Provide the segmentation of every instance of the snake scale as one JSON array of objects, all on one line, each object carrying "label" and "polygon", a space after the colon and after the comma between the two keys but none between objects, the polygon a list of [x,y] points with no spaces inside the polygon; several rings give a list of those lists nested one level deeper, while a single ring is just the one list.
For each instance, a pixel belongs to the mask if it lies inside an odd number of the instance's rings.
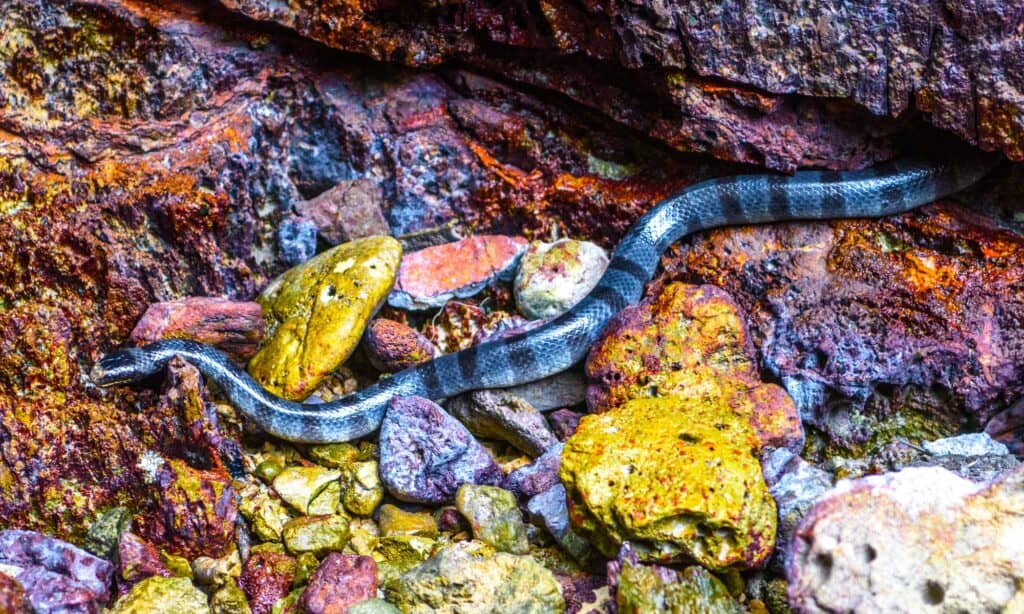
[{"label": "snake scale", "polygon": [[973,155],[954,162],[940,163],[917,159],[898,160],[855,172],[803,171],[790,176],[766,175],[733,176],[700,182],[657,204],[630,229],[614,252],[607,269],[594,289],[567,313],[542,326],[522,334],[449,354],[407,369],[344,398],[325,404],[304,404],[285,400],[269,393],[217,349],[189,340],[164,340],[141,347],[118,350],[98,360],[91,376],[96,385],[107,386],[139,380],[160,372],[175,355],[181,356],[218,384],[233,405],[269,433],[287,440],[310,443],[343,442],[367,435],[378,429],[390,400],[396,396],[419,396],[440,400],[472,389],[504,387],[536,380],[566,369],[583,359],[608,321],[620,310],[639,301],[666,248],[687,234],[720,226],[785,221],[884,216],[899,213],[963,189],[981,178],[992,164]]}]

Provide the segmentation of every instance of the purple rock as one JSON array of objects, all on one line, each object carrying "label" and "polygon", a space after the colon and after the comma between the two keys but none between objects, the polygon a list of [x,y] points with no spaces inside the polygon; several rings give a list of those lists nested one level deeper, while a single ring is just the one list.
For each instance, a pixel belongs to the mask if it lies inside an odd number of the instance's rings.
[{"label": "purple rock", "polygon": [[527,499],[546,491],[560,484],[558,473],[564,444],[558,443],[550,448],[533,462],[514,471],[505,478],[503,488],[512,492],[522,499]]},{"label": "purple rock", "polygon": [[35,566],[25,569],[17,575],[16,579],[24,589],[26,599],[37,614],[93,614],[99,612],[100,606],[97,594],[81,583],[65,575],[51,571],[43,567]]},{"label": "purple rock", "polygon": [[155,575],[168,577],[172,575],[161,559],[156,547],[129,531],[125,531],[120,534],[118,545],[118,571],[125,588],[129,587],[146,578]]},{"label": "purple rock", "polygon": [[390,493],[401,501],[438,504],[451,502],[459,486],[465,483],[499,485],[503,477],[502,471],[488,452],[470,433],[465,427],[432,401],[419,397],[396,397],[391,401],[380,430],[380,469],[382,480]]},{"label": "purple rock", "polygon": [[[62,577],[68,578],[89,591],[94,601],[105,602],[109,599],[111,580],[115,570],[112,564],[64,541],[32,531],[12,529],[0,532],[0,562],[25,568],[39,567]],[[32,578],[36,577],[39,572],[34,572]],[[26,585],[26,592],[31,592]]]},{"label": "purple rock", "polygon": [[569,554],[580,560],[586,559],[590,552],[590,547],[587,541],[571,530],[566,501],[566,490],[562,484],[557,484],[549,489],[531,498],[527,504],[527,508],[531,522],[543,526]]},{"label": "purple rock", "polygon": [[559,409],[548,414],[549,423],[553,431],[558,439],[563,442],[576,431],[583,414],[569,409]]}]

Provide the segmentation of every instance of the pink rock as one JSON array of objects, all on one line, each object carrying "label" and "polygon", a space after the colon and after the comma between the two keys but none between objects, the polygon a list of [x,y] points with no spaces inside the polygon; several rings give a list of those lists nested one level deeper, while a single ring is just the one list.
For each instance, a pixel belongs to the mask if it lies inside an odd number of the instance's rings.
[{"label": "pink rock", "polygon": [[[110,594],[110,586],[114,569],[112,564],[64,541],[33,531],[11,529],[0,532],[0,563],[11,565],[28,569],[19,576],[34,568],[39,568],[40,573],[44,571],[52,572],[53,576],[67,578],[75,586],[67,585],[75,592],[80,588],[92,595],[92,599],[99,602],[106,602]],[[30,600],[34,602],[32,597],[33,591],[22,581]],[[39,573],[33,572],[32,578],[38,577]]]},{"label": "pink rock", "polygon": [[131,340],[138,346],[158,340],[170,338],[186,338],[212,345],[225,352],[239,362],[243,362],[255,354],[263,337],[265,326],[260,306],[254,302],[235,301],[213,297],[191,297],[153,304],[146,311],[130,335]]},{"label": "pink rock", "polygon": [[390,234],[389,227],[382,211],[384,196],[382,190],[374,180],[364,178],[343,181],[314,198],[296,205],[299,214],[309,218],[316,224],[318,232],[323,238],[333,245],[363,237]]},{"label": "pink rock", "polygon": [[154,546],[131,532],[127,531],[120,534],[118,545],[118,572],[123,584],[123,588],[127,588],[148,577],[155,575],[168,577],[172,575],[163,563],[157,550]]},{"label": "pink rock", "polygon": [[321,564],[311,578],[300,599],[300,607],[308,614],[344,614],[351,605],[376,597],[377,588],[377,568],[374,559],[368,556],[351,555],[336,553],[331,553]]},{"label": "pink rock", "polygon": [[443,306],[450,299],[472,296],[500,277],[509,276],[528,243],[524,238],[499,235],[483,235],[466,238],[452,243],[431,247],[406,255],[403,259],[396,284],[388,299],[392,306],[405,309],[426,309]]},{"label": "pink rock", "polygon": [[288,594],[296,574],[296,562],[294,558],[284,553],[270,552],[260,552],[251,555],[246,561],[238,581],[238,586],[246,595],[253,614],[268,614],[276,602]]}]

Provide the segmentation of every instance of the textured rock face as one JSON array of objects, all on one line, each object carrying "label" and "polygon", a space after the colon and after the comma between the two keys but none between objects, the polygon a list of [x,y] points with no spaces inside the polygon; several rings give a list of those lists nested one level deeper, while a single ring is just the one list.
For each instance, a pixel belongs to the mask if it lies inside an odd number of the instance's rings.
[{"label": "textured rock face", "polygon": [[827,612],[856,609],[915,612],[936,609],[943,611],[1014,611],[1024,606],[1024,591],[1020,590],[1024,564],[1020,540],[1013,538],[1023,530],[1020,508],[1024,498],[1024,470],[1018,468],[986,487],[959,478],[944,469],[928,467],[844,482],[817,504],[797,527],[789,569],[790,599],[802,612]]},{"label": "textured rock face", "polygon": [[[221,0],[224,5],[256,18],[274,20],[337,48],[416,65],[432,64],[456,57],[481,65],[494,64],[492,47],[529,50],[533,62],[511,62],[511,76],[567,94],[610,115],[637,126],[680,148],[710,151],[719,156],[786,167],[811,159],[840,166],[852,162],[840,155],[853,153],[853,163],[878,156],[886,148],[856,133],[854,112],[803,97],[846,99],[866,110],[867,133],[883,131],[893,125],[880,118],[896,117],[915,104],[933,124],[1018,158],[1024,156],[1020,143],[1024,82],[1021,70],[1021,12],[1015,3],[961,3],[943,7],[921,0],[852,4],[828,2],[787,3],[693,0],[677,3],[632,3],[610,0],[580,5],[559,0],[534,8],[517,4],[496,6],[478,1],[433,6],[400,13],[344,1],[325,9],[309,0],[283,6],[263,0]],[[618,114],[612,109],[627,90],[645,89],[671,110],[660,117],[653,104],[622,106]],[[796,140],[796,146],[785,150],[776,136],[762,133],[766,123],[783,129]]]}]

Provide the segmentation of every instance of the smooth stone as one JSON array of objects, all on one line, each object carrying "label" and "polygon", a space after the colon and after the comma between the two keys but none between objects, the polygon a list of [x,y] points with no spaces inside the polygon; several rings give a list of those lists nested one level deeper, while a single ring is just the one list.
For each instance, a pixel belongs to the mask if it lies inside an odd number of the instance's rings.
[{"label": "smooth stone", "polygon": [[319,234],[331,245],[366,237],[389,235],[390,231],[382,210],[386,202],[383,192],[377,181],[369,178],[358,178],[342,181],[314,198],[296,203],[295,208],[300,216],[309,218],[315,225]]},{"label": "smooth stone", "polygon": [[984,432],[967,434],[921,443],[922,447],[929,453],[936,456],[964,456],[973,457],[994,455],[995,456],[1004,456],[1010,453],[1008,448],[1003,444],[992,439],[990,435]]},{"label": "smooth stone", "polygon": [[[284,468],[275,478],[272,483],[274,490],[284,502],[301,514],[331,514],[336,510],[341,491],[340,479],[341,471],[328,469],[317,466],[293,466]],[[315,500],[318,504],[316,510],[309,509]]]},{"label": "smooth stone", "polygon": [[561,613],[565,611],[565,604],[560,586],[552,573],[531,557],[500,552],[487,556],[476,556],[466,550],[468,546],[456,545],[442,550],[427,561],[402,575],[389,592],[389,598],[399,609],[408,614],[436,612],[455,613],[515,612],[525,614]]},{"label": "smooth stone", "polygon": [[385,298],[394,280],[401,256],[401,246],[391,237],[370,237],[339,245],[286,272],[271,282],[258,298],[268,325],[266,342],[249,364],[249,373],[272,393],[291,400],[303,400],[312,393],[328,374],[332,373],[347,359],[361,339],[366,324]]},{"label": "smooth stone", "polygon": [[408,254],[403,258],[395,286],[388,297],[389,305],[400,309],[421,310],[441,307],[450,300],[456,298],[466,298],[474,295],[496,280],[510,275],[527,245],[526,239],[499,235],[480,235],[466,238],[452,243],[430,247]]},{"label": "smooth stone", "polygon": [[465,484],[458,489],[455,500],[456,508],[469,522],[474,538],[493,546],[496,550],[516,554],[526,554],[529,550],[525,526],[514,493],[494,486]]},{"label": "smooth stone", "polygon": [[626,540],[634,544],[642,561],[673,562],[692,560],[715,572],[733,567],[754,568],[763,564],[774,549],[776,526],[776,507],[765,483],[757,455],[759,440],[744,413],[730,413],[730,407],[696,397],[637,398],[609,412],[584,416],[576,433],[566,441],[561,459],[560,478],[568,494],[571,526],[606,556],[613,557]]},{"label": "smooth stone", "polygon": [[355,461],[368,460],[367,455],[357,446],[351,443],[343,442],[341,443],[322,444],[309,446],[306,451],[306,456],[312,461],[323,466],[334,469],[349,469]]},{"label": "smooth stone", "polygon": [[548,425],[544,416],[525,401],[503,390],[483,389],[457,396],[446,403],[446,407],[450,414],[459,420],[477,437],[506,441],[527,454],[534,457],[539,456],[558,442]]},{"label": "smooth stone", "polygon": [[242,561],[238,550],[234,549],[225,556],[218,558],[214,558],[202,556],[195,559],[189,564],[187,560],[184,561],[195,583],[201,586],[208,586],[217,587],[227,584],[234,584],[237,578],[242,574]]},{"label": "smooth stone", "polygon": [[552,243],[532,241],[522,257],[514,281],[513,290],[518,310],[525,316],[532,319],[555,317],[568,311],[595,287],[607,267],[609,260],[604,250],[593,242],[563,239]]},{"label": "smooth stone", "polygon": [[390,504],[385,504],[380,507],[378,522],[381,537],[387,537],[398,535],[414,535],[431,538],[437,537],[439,532],[438,523],[430,512],[410,512]]},{"label": "smooth stone", "polygon": [[300,608],[307,614],[345,614],[351,605],[376,597],[377,589],[377,570],[375,561],[371,557],[333,553],[328,555],[313,574],[299,601]]},{"label": "smooth stone", "polygon": [[566,491],[563,485],[556,484],[549,489],[530,498],[526,506],[532,521],[544,527],[565,551],[579,561],[584,561],[590,556],[591,550],[588,542],[571,529],[568,512]]},{"label": "smooth stone", "polygon": [[518,468],[507,475],[502,486],[525,500],[546,491],[559,484],[559,471],[564,444],[557,443],[528,465]]},{"label": "smooth stone", "polygon": [[130,334],[131,343],[140,346],[163,339],[189,339],[213,346],[227,354],[239,363],[243,363],[256,354],[264,335],[266,324],[263,317],[261,306],[255,302],[237,301],[215,297],[189,297],[181,299],[156,303],[149,306]]},{"label": "smooth stone", "polygon": [[544,412],[579,405],[586,401],[586,380],[582,372],[577,369],[571,369],[539,380],[503,389],[509,393],[519,397],[539,411]]},{"label": "smooth stone", "polygon": [[393,320],[378,318],[369,323],[363,341],[363,347],[368,360],[374,368],[384,373],[394,373],[431,360],[441,354],[440,350],[426,337],[411,327]]},{"label": "smooth stone", "polygon": [[379,475],[378,464],[375,460],[354,463],[350,469],[346,471],[343,479],[344,485],[341,499],[344,509],[350,513],[359,516],[371,516],[384,497],[384,489]]},{"label": "smooth stone", "polygon": [[246,595],[253,614],[268,614],[277,602],[288,594],[296,574],[296,559],[281,552],[262,551],[252,553],[245,563],[241,575],[238,580],[238,585]]},{"label": "smooth stone", "polygon": [[49,571],[69,578],[89,591],[97,602],[105,602],[109,599],[111,584],[115,569],[111,563],[69,543],[37,532],[17,529],[0,530],[0,563],[25,568],[38,566]]},{"label": "smooth stone", "polygon": [[251,530],[260,541],[278,541],[285,524],[291,519],[291,515],[281,500],[265,486],[250,483],[239,491],[239,511],[248,522]]},{"label": "smooth stone", "polygon": [[111,609],[111,614],[206,614],[210,612],[205,594],[185,578],[167,578],[159,576],[153,576],[135,584],[129,592],[117,600]]},{"label": "smooth stone", "polygon": [[664,612],[706,614],[742,614],[745,610],[730,594],[726,586],[717,578],[702,567],[690,566],[680,571],[660,566],[647,566],[639,564],[635,553],[625,547],[618,560],[608,563],[609,582],[615,591],[617,611],[622,614],[642,614],[650,612]]},{"label": "smooth stone", "polygon": [[389,493],[396,498],[405,502],[442,504],[452,501],[459,486],[464,483],[499,485],[504,476],[494,459],[464,426],[431,401],[418,397],[396,397],[390,403],[380,430],[380,475]]},{"label": "smooth stone", "polygon": [[252,612],[245,594],[233,581],[220,586],[213,594],[210,599],[210,608],[212,614],[251,614]]},{"label": "smooth stone", "polygon": [[1024,606],[1024,558],[1020,536],[1024,534],[1024,465],[987,484],[976,484],[939,467],[920,467],[853,480],[843,480],[811,509],[796,528],[787,575],[791,605],[802,612],[871,611],[925,612],[930,611],[1021,611]]},{"label": "smooth stone", "polygon": [[282,531],[282,539],[285,546],[290,553],[294,555],[306,552],[310,552],[319,557],[331,552],[341,551],[348,542],[350,534],[349,523],[345,517],[337,515],[321,515],[319,516],[305,516],[293,519],[287,523]]}]

